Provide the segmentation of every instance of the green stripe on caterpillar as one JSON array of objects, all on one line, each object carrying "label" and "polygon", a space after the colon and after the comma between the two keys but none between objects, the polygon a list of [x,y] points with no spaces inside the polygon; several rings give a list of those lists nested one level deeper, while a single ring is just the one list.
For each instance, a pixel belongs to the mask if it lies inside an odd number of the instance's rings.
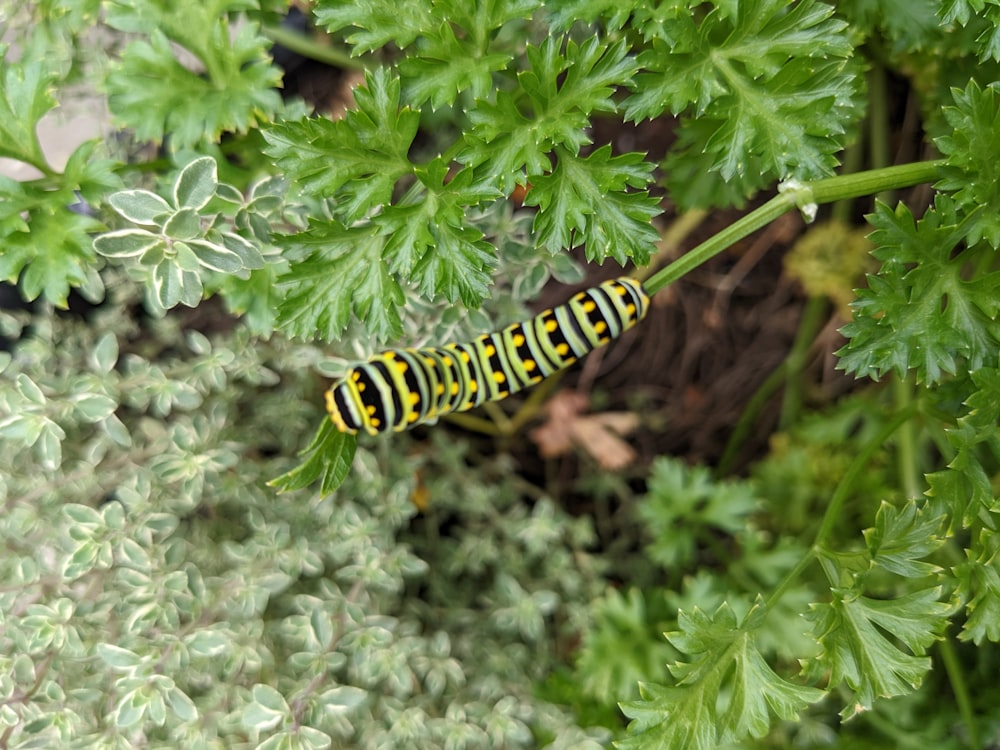
[{"label": "green stripe on caterpillar", "polygon": [[371,434],[404,430],[449,413],[470,410],[484,402],[505,398],[572,364],[592,350],[608,343],[644,318],[650,299],[639,281],[622,276],[576,294],[569,301],[495,333],[483,335],[470,342],[435,348],[412,348],[391,350],[378,354],[367,363],[355,367],[326,392],[326,405],[332,421],[340,431],[353,434],[362,429]]}]

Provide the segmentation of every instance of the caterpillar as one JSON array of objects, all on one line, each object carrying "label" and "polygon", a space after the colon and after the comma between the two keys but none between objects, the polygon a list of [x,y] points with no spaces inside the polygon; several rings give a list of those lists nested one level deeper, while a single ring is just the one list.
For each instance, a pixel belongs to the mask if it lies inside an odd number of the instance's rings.
[{"label": "caterpillar", "polygon": [[452,343],[442,347],[393,349],[376,355],[368,362],[352,369],[325,393],[327,411],[338,430],[355,435],[361,428],[372,435],[388,431],[403,431],[421,423],[433,421],[445,414],[469,410],[486,401],[499,400],[538,382],[613,339],[642,320],[648,309],[649,297],[638,280],[622,277],[575,294],[569,301],[523,321],[465,343]]}]

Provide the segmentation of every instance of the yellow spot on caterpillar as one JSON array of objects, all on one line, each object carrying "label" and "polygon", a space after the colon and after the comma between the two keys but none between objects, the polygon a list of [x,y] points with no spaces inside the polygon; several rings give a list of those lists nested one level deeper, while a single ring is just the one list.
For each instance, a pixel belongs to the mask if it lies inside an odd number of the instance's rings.
[{"label": "yellow spot on caterpillar", "polygon": [[377,429],[381,424],[380,420],[376,419],[377,418],[373,418],[369,420],[371,427]]},{"label": "yellow spot on caterpillar", "polygon": [[569,347],[567,343],[561,343],[556,346],[556,350],[557,354],[561,356],[565,356],[569,351]]},{"label": "yellow spot on caterpillar", "polygon": [[436,366],[436,364],[434,360],[430,357],[425,357],[424,360],[425,365],[432,368]]},{"label": "yellow spot on caterpillar", "polygon": [[485,346],[484,353],[486,357],[491,357],[495,355],[496,351],[495,347],[492,343]]},{"label": "yellow spot on caterpillar", "polygon": [[438,383],[436,390],[437,395],[442,395],[445,391],[445,387],[443,383]]},{"label": "yellow spot on caterpillar", "polygon": [[355,381],[356,381],[360,380],[361,376],[361,372],[357,370],[352,370],[350,373],[350,378]]},{"label": "yellow spot on caterpillar", "polygon": [[525,342],[525,338],[523,334],[519,333],[514,336],[512,340],[515,347],[521,347]]},{"label": "yellow spot on caterpillar", "polygon": [[468,363],[470,361],[470,357],[469,353],[463,350],[460,355],[462,360],[464,363]]},{"label": "yellow spot on caterpillar", "polygon": [[537,367],[537,363],[532,359],[524,359],[523,364],[525,371],[530,372],[534,371]]},{"label": "yellow spot on caterpillar", "polygon": [[544,325],[545,330],[550,333],[555,332],[558,328],[558,322],[553,318],[545,320]]},{"label": "yellow spot on caterpillar", "polygon": [[447,356],[442,358],[442,361],[445,367],[451,368],[452,367],[454,363],[452,358]]},{"label": "yellow spot on caterpillar", "polygon": [[501,372],[497,371],[493,373],[493,378],[496,383],[501,384],[506,381],[506,376]]},{"label": "yellow spot on caterpillar", "polygon": [[396,368],[399,373],[405,373],[409,368],[407,363],[403,361],[399,361],[395,363]]},{"label": "yellow spot on caterpillar", "polygon": [[619,285],[615,287],[616,293],[620,296],[624,296],[628,293],[628,289],[623,285]]},{"label": "yellow spot on caterpillar", "polygon": [[605,321],[599,321],[594,325],[594,329],[599,335],[604,333],[607,329],[607,325]]},{"label": "yellow spot on caterpillar", "polygon": [[470,393],[476,393],[478,390],[478,381],[472,379],[469,384],[469,389]]},{"label": "yellow spot on caterpillar", "polygon": [[416,422],[419,417],[419,413],[413,412],[408,417],[408,422],[412,423]]},{"label": "yellow spot on caterpillar", "polygon": [[591,312],[595,309],[596,305],[594,301],[588,299],[582,306],[583,311],[587,313]]},{"label": "yellow spot on caterpillar", "polygon": [[451,395],[457,395],[459,392],[459,385],[456,381],[452,383],[451,391]]},{"label": "yellow spot on caterpillar", "polygon": [[627,314],[630,316],[634,316],[636,313],[636,308],[634,303],[630,303],[626,308]]},{"label": "yellow spot on caterpillar", "polygon": [[420,395],[412,391],[409,395],[410,404],[415,406],[420,404]]},{"label": "yellow spot on caterpillar", "polygon": [[374,415],[376,412],[376,406],[374,405],[370,405],[366,407],[366,410],[369,415]]},{"label": "yellow spot on caterpillar", "polygon": [[358,392],[360,393],[364,392],[366,388],[366,383],[362,383],[358,382],[356,386]]}]

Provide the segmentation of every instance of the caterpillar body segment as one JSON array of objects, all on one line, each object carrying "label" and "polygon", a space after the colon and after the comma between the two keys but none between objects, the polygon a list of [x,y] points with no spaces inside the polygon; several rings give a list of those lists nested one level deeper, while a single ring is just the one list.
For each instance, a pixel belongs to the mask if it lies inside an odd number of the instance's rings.
[{"label": "caterpillar body segment", "polygon": [[372,434],[390,431],[400,431],[449,413],[467,411],[486,401],[503,399],[567,367],[591,351],[610,342],[644,318],[650,301],[640,282],[624,276],[576,294],[566,303],[539,313],[535,317],[464,343],[454,343],[439,347],[394,349],[378,354],[368,362],[352,369],[326,392],[326,407],[335,426],[341,431],[354,434],[362,430]]}]

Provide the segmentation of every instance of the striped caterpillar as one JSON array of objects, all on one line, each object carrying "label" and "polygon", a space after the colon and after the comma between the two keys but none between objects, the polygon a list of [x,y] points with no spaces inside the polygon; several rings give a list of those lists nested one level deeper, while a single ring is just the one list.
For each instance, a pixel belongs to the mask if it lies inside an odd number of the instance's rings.
[{"label": "striped caterpillar", "polygon": [[592,350],[608,343],[644,318],[650,300],[639,281],[624,276],[578,293],[565,303],[539,313],[535,317],[465,343],[452,343],[442,347],[394,349],[378,354],[368,362],[352,369],[326,392],[326,407],[335,426],[342,432],[354,434],[363,429],[370,434],[404,430],[449,413],[470,410],[484,402],[505,398],[567,367]]}]

